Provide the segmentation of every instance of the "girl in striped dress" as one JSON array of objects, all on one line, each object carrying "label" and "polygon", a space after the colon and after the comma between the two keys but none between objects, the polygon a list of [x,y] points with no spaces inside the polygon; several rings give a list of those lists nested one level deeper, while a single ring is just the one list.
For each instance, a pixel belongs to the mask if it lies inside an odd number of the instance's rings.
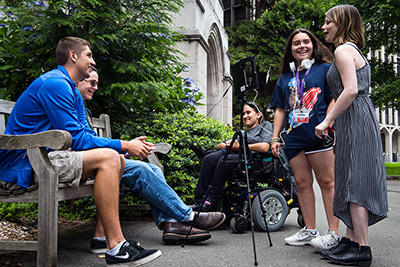
[{"label": "girl in striped dress", "polygon": [[364,46],[363,28],[361,17],[357,9],[350,5],[342,5],[331,8],[326,14],[326,20],[322,28],[327,42],[334,44],[336,48],[334,53],[335,59],[327,76],[328,82],[336,102],[323,122],[315,127],[315,134],[321,138],[327,135],[328,125],[335,121],[336,137],[334,214],[342,220],[347,226],[346,237],[342,238],[339,244],[334,250],[320,253],[325,257],[339,264],[348,265],[369,266],[372,260],[371,250],[368,244],[368,226],[374,224],[387,216],[387,196],[386,179],[379,126],[374,107],[368,96],[369,92],[371,72],[369,63],[360,51]]}]

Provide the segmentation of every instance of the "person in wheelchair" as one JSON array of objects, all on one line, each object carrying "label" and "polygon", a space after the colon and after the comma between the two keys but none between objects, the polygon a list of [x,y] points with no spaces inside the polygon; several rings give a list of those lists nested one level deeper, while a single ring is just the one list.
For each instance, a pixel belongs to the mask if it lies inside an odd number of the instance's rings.
[{"label": "person in wheelchair", "polygon": [[[203,159],[201,167],[200,175],[195,192],[195,204],[192,206],[193,210],[198,210],[202,204],[201,211],[216,211],[218,202],[220,201],[225,183],[233,169],[237,167],[237,162],[239,158],[239,154],[237,153],[240,149],[238,140],[233,140],[229,139],[217,145],[217,150],[209,153],[206,153]],[[250,151],[267,152],[270,148],[270,141],[272,137],[273,127],[272,123],[263,120],[263,115],[258,105],[253,102],[247,102],[243,108],[243,123],[246,127],[247,139]],[[234,142],[231,151],[228,155],[224,164],[222,164],[222,159],[231,143]],[[214,184],[210,187],[216,172],[218,172],[218,177],[215,178]]]}]

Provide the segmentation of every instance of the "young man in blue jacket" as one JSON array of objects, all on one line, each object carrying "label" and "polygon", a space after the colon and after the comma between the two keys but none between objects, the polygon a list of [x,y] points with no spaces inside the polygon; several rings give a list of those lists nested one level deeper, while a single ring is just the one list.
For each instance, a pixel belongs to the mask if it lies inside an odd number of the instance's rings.
[{"label": "young man in blue jacket", "polygon": [[[5,134],[15,135],[36,133],[55,129],[66,130],[72,135],[72,142],[71,149],[67,151],[49,151],[49,158],[58,172],[61,180],[69,183],[73,186],[79,186],[81,181],[91,177],[95,177],[94,193],[97,209],[106,233],[108,250],[106,254],[106,260],[107,264],[132,262],[138,265],[151,261],[161,255],[160,250],[145,250],[136,243],[125,240],[120,226],[118,210],[119,200],[119,187],[120,179],[125,168],[125,160],[121,153],[125,153],[140,158],[146,158],[151,152],[154,146],[143,139],[135,139],[130,141],[116,140],[97,137],[87,124],[82,98],[75,85],[81,80],[89,77],[89,73],[95,62],[93,58],[90,44],[81,38],[71,37],[65,37],[59,41],[56,50],[58,68],[41,75],[32,83],[17,101],[9,118],[6,129]],[[9,183],[13,183],[25,188],[32,183],[32,168],[26,155],[26,150],[11,151],[3,149],[0,153],[0,180]]]}]

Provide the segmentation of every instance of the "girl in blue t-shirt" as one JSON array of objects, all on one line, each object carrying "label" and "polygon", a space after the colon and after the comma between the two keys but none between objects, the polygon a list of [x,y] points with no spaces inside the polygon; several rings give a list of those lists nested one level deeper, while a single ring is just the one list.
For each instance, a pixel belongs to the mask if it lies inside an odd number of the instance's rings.
[{"label": "girl in blue t-shirt", "polygon": [[[315,134],[315,126],[324,120],[325,116],[334,102],[326,78],[330,65],[327,61],[332,55],[328,48],[322,45],[307,29],[295,29],[288,38],[281,64],[281,73],[272,96],[270,107],[275,110],[273,135],[271,149],[274,155],[279,156],[280,146],[280,132],[284,126],[287,131],[284,139],[285,147],[285,153],[288,158],[295,177],[299,201],[306,227],[295,234],[285,239],[286,243],[290,245],[301,245],[310,244],[319,250],[326,250],[335,247],[338,243],[338,230],[339,220],[333,214],[334,176],[333,131],[331,136],[324,140],[318,138]],[[320,236],[316,228],[315,197],[313,189],[313,171],[321,189],[329,228],[325,234]]]}]

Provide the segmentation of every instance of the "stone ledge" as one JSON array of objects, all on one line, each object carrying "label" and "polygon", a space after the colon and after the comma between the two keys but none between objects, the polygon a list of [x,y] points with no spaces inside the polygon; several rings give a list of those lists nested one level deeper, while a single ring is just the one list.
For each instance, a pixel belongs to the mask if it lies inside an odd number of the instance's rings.
[{"label": "stone ledge", "polygon": [[400,180],[400,176],[394,175],[387,175],[386,178],[387,176],[387,180]]}]

